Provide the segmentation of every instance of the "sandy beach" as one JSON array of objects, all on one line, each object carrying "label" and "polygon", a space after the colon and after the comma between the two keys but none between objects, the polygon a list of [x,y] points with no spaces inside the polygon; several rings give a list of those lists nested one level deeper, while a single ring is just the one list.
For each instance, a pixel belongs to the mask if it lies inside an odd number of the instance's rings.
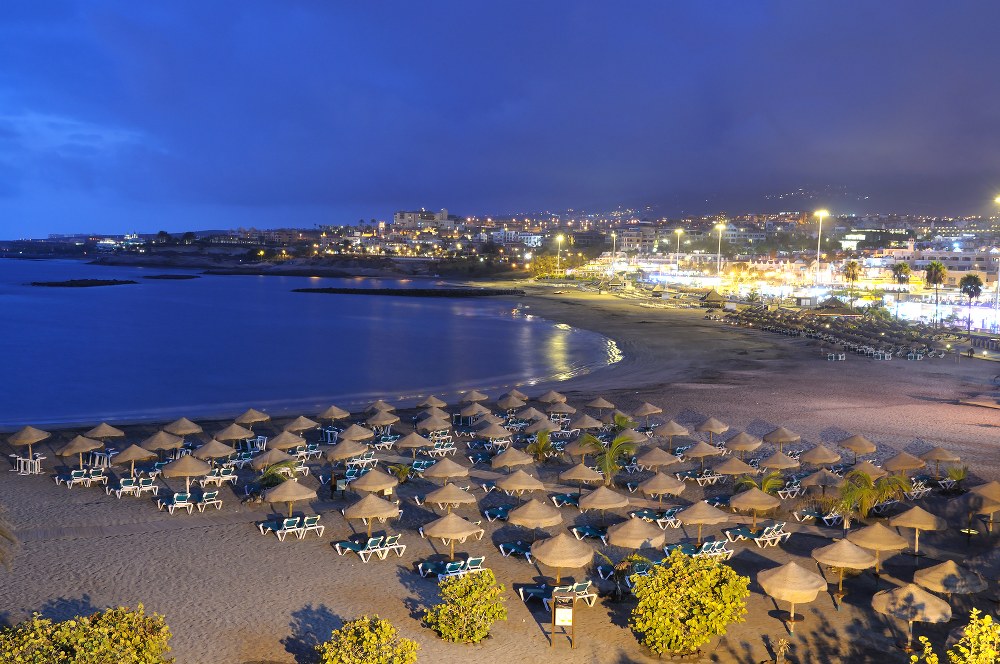
[{"label": "sandy beach", "polygon": [[[487,536],[458,547],[463,554],[482,555],[507,588],[509,621],[497,624],[489,641],[473,647],[446,644],[420,625],[419,614],[436,599],[436,584],[413,571],[416,562],[442,553],[441,545],[420,538],[415,528],[435,518],[430,507],[417,507],[411,497],[431,489],[430,481],[415,480],[399,488],[404,516],[388,530],[403,533],[406,556],[363,564],[356,556],[339,557],[330,544],[356,531],[338,512],[358,497],[331,498],[327,489],[304,511],[323,514],[325,537],[283,542],[259,534],[252,524],[272,513],[267,505],[241,505],[232,488],[223,488],[224,509],[190,515],[158,512],[151,499],[115,498],[96,488],[58,488],[48,476],[23,477],[8,472],[0,476],[0,499],[23,544],[10,573],[1,572],[0,620],[17,623],[35,610],[59,619],[113,605],[142,604],[165,615],[172,630],[174,654],[180,664],[231,664],[311,662],[311,649],[344,620],[375,612],[421,643],[421,661],[483,661],[532,662],[548,655],[579,662],[651,662],[625,625],[632,603],[602,598],[595,607],[578,610],[578,647],[574,652],[560,639],[551,650],[542,628],[548,620],[539,603],[523,604],[511,588],[552,572],[499,554],[495,543],[524,537],[525,532],[501,523],[485,524]],[[611,296],[529,287],[528,295],[509,299],[532,314],[603,334],[616,342],[625,357],[610,367],[555,385],[575,407],[600,394],[627,412],[646,400],[664,408],[660,417],[693,426],[710,415],[758,437],[780,425],[801,434],[804,448],[820,442],[831,444],[857,432],[878,443],[880,459],[904,450],[917,455],[939,444],[956,452],[970,468],[969,485],[1000,478],[999,411],[956,404],[958,400],[989,392],[1000,363],[965,359],[877,362],[851,354],[846,362],[825,362],[818,342],[738,328],[704,319],[704,311],[651,308]],[[806,619],[789,638],[772,602],[752,581],[748,620],[705,648],[705,661],[756,662],[770,658],[768,644],[783,636],[792,642],[790,662],[906,662],[908,657],[891,646],[901,628],[870,610],[876,579],[865,575],[847,582],[850,594],[839,612],[826,592],[802,609]],[[840,535],[840,528],[799,524],[786,512],[779,516],[794,533],[788,544],[764,550],[737,544],[732,566],[753,579],[759,571],[792,560],[815,570],[809,551]],[[963,560],[995,579],[1000,563],[993,538],[976,537],[968,544],[953,534],[920,537],[931,558]],[[910,581],[915,567],[911,556],[890,557],[881,583]],[[79,431],[61,432],[37,448],[48,456],[45,468],[63,464],[53,449]],[[916,630],[941,644],[950,626],[918,625]],[[154,432],[155,426],[127,427],[130,443]],[[928,510],[946,513],[945,499],[932,496],[921,503]],[[676,501],[685,505],[705,495],[695,484]],[[316,473],[329,475],[329,466],[313,462],[314,473],[302,481],[317,487]],[[564,528],[582,520],[576,509],[563,508]],[[479,502],[484,507],[512,500],[493,492]],[[565,466],[540,466],[548,484]],[[692,536],[692,531],[668,530],[668,543]],[[521,387],[536,396],[551,385]],[[265,435],[279,429],[280,420],[259,429]],[[226,424],[199,422],[211,433]],[[606,551],[616,560],[627,552],[613,548]],[[473,476],[483,480],[491,474],[477,469]],[[159,480],[174,491],[177,480]],[[472,519],[472,508],[458,510]]]}]

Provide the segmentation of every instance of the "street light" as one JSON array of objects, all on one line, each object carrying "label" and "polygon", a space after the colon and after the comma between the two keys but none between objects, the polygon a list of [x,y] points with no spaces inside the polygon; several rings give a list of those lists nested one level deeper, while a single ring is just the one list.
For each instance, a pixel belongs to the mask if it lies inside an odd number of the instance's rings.
[{"label": "street light", "polygon": [[720,279],[720,285],[721,283],[721,254],[722,232],[726,227],[726,223],[718,223],[715,227],[719,232],[718,244],[717,259],[717,274]]},{"label": "street light", "polygon": [[820,262],[821,240],[822,227],[823,219],[829,215],[829,211],[824,209],[814,212],[814,215],[819,219],[818,227],[817,250],[816,263],[817,261],[816,274],[816,279],[815,284],[818,289],[820,281]]},{"label": "street light", "polygon": [[564,235],[560,234],[556,236],[557,246],[557,273],[561,271],[561,245],[564,239]]},{"label": "street light", "polygon": [[677,235],[676,239],[677,243],[676,247],[675,262],[679,272],[679,264],[680,244],[681,236],[684,232],[683,228],[678,228],[673,231]]},{"label": "street light", "polygon": [[613,230],[610,234],[613,242],[613,246],[612,259],[610,268],[610,272],[613,276],[616,270],[616,234]]}]

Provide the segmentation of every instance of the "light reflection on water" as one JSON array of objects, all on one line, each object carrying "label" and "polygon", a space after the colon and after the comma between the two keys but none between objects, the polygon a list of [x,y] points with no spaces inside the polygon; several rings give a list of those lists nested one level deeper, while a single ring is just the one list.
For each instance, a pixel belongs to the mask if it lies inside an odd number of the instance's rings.
[{"label": "light reflection on water", "polygon": [[[226,415],[251,405],[272,411],[312,412],[336,401],[347,407],[377,397],[401,398],[432,392],[450,392],[472,386],[491,391],[507,385],[570,378],[622,358],[613,342],[594,333],[546,321],[500,300],[297,294],[289,291],[301,285],[339,285],[348,281],[302,277],[204,276],[196,280],[158,281],[141,278],[170,270],[100,267],[69,261],[0,261],[0,353],[4,358],[0,395],[0,426],[106,419],[167,419],[175,416]],[[81,289],[31,288],[25,282],[73,278],[135,279],[139,285]],[[351,286],[425,287],[427,282],[403,283],[349,280]]]}]

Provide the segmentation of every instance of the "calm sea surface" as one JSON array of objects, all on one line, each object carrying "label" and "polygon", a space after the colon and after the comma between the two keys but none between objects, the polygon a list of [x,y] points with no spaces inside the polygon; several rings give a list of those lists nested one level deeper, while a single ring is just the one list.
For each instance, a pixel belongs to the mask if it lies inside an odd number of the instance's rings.
[{"label": "calm sea surface", "polygon": [[[233,415],[251,406],[277,414],[314,412],[332,403],[350,407],[379,397],[395,399],[474,388],[498,390],[500,386],[569,378],[609,364],[619,357],[614,343],[600,335],[527,315],[517,305],[488,298],[462,299],[292,293],[293,288],[308,286],[429,287],[434,282],[206,275],[190,280],[147,280],[143,276],[183,271],[161,269],[93,266],[81,262],[0,260],[0,427],[39,424]],[[56,281],[81,278],[136,280],[138,285],[86,288],[43,288],[26,285],[33,281]]]}]

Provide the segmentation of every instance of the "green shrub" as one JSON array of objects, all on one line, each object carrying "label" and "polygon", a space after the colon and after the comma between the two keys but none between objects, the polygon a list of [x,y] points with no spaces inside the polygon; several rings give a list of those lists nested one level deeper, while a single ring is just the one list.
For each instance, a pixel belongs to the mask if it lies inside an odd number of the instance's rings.
[{"label": "green shrub", "polygon": [[642,645],[657,655],[673,653],[682,654],[692,653],[715,636],[724,634],[730,624],[743,621],[746,613],[746,599],[749,595],[749,578],[738,575],[731,567],[713,559],[689,557],[676,550],[660,565],[654,566],[647,575],[633,577],[638,604],[632,612],[629,625]]},{"label": "green shrub", "polygon": [[416,662],[419,645],[416,641],[399,637],[396,629],[389,622],[374,615],[361,617],[346,623],[339,629],[333,631],[330,640],[316,647],[320,657],[320,664],[412,664]]},{"label": "green shrub", "polygon": [[[1000,623],[996,623],[990,615],[981,616],[979,609],[972,609],[969,623],[964,628],[962,638],[946,653],[950,664],[993,664],[1000,660]],[[927,637],[922,636],[918,639],[924,648],[920,655],[911,655],[911,662],[923,661],[929,664],[939,664],[939,658],[933,651]]]},{"label": "green shrub", "polygon": [[161,615],[145,615],[144,608],[141,603],[136,610],[120,607],[56,623],[35,613],[31,619],[0,631],[0,661],[46,664],[64,662],[76,664],[160,664],[174,660],[165,656],[170,650],[168,642],[172,635]]},{"label": "green shrub", "polygon": [[439,585],[439,591],[443,601],[427,610],[424,617],[425,624],[436,632],[445,640],[450,642],[477,643],[488,636],[491,628],[496,621],[507,619],[503,585],[499,584],[491,570],[482,571],[444,579]]}]

